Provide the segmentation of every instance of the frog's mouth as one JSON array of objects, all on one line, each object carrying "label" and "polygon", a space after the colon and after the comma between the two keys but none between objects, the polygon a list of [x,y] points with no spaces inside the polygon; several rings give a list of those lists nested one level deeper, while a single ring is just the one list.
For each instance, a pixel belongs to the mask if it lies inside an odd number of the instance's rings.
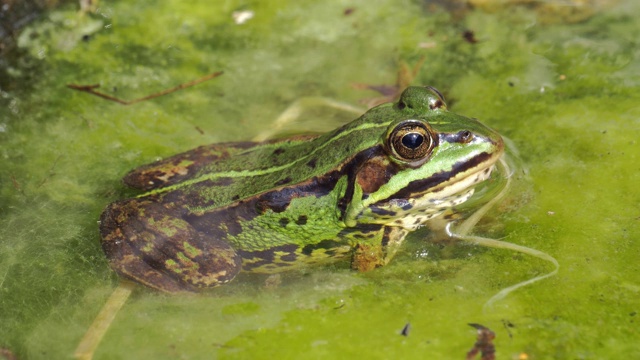
[{"label": "frog's mouth", "polygon": [[388,198],[390,199],[401,199],[442,198],[464,192],[467,188],[471,187],[488,179],[502,153],[489,153],[483,152],[470,160],[458,163],[453,166],[451,170],[438,172],[426,178],[415,180],[409,183],[402,189]]},{"label": "frog's mouth", "polygon": [[378,218],[375,222],[412,229],[437,216],[449,209],[465,202],[474,194],[475,186],[489,179],[501,154],[479,154],[480,161],[467,162],[449,172],[442,172],[425,179],[414,180],[408,187],[398,192],[391,197],[370,206],[370,210]]}]

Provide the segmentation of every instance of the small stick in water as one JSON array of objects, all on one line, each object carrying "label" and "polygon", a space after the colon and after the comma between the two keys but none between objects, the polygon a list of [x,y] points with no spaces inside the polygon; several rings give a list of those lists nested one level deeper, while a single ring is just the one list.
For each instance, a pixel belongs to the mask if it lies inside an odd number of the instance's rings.
[{"label": "small stick in water", "polygon": [[132,100],[125,100],[94,90],[100,87],[100,84],[85,85],[67,84],[67,87],[77,91],[86,92],[110,101],[116,102],[123,105],[130,105],[162,96],[172,93],[185,88],[191,87],[219,76],[223,74],[223,71],[219,71],[195,80],[181,84],[172,88],[168,89],[146,96]]}]

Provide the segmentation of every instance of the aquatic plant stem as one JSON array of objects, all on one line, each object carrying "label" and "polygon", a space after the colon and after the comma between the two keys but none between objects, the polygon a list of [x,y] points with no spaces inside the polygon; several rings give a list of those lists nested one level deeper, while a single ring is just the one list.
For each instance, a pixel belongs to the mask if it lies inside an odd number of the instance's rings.
[{"label": "aquatic plant stem", "polygon": [[96,317],[79,344],[74,353],[75,358],[81,360],[89,360],[93,358],[94,353],[111,324],[121,308],[129,297],[136,285],[134,283],[124,280],[122,280],[117,288],[113,291],[111,295]]},{"label": "aquatic plant stem", "polygon": [[269,129],[262,132],[254,137],[253,141],[264,141],[269,139],[278,133],[282,128],[301,117],[303,111],[308,108],[319,107],[326,107],[343,111],[349,113],[360,115],[365,111],[365,109],[325,97],[303,97],[296,100],[285,109],[272,124]]},{"label": "aquatic plant stem", "polygon": [[506,183],[503,189],[498,194],[459,225],[459,226],[452,230],[449,223],[446,229],[448,235],[452,237],[472,244],[494,248],[502,249],[506,249],[522,253],[550,262],[555,266],[554,270],[546,274],[538,276],[511,286],[501,290],[484,304],[483,308],[485,311],[496,302],[504,298],[510,293],[517,289],[552,276],[557,275],[559,268],[559,264],[557,260],[551,256],[541,251],[512,243],[468,234],[477,223],[487,212],[491,208],[507,194],[511,184],[511,171],[503,155],[498,163],[506,178]]}]

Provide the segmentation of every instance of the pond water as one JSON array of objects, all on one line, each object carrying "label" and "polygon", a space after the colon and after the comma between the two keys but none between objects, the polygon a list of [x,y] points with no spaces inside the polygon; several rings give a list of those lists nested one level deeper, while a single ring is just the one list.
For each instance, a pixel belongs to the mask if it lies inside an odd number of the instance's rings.
[{"label": "pond water", "polygon": [[[135,167],[206,143],[248,140],[271,128],[274,120],[290,104],[303,97],[320,96],[363,107],[362,100],[380,95],[353,84],[395,85],[399,68],[424,62],[411,84],[435,86],[444,93],[451,111],[480,119],[509,139],[511,157],[518,164],[511,192],[472,232],[541,250],[559,260],[558,275],[522,288],[486,308],[483,304],[503,288],[554,270],[547,262],[516,252],[458,244],[426,243],[427,232],[414,233],[390,265],[365,274],[350,272],[347,263],[288,273],[277,279],[244,275],[229,285],[201,295],[172,296],[137,287],[120,310],[96,350],[95,358],[371,358],[464,358],[477,338],[469,323],[480,323],[496,332],[495,346],[499,358],[640,358],[640,262],[640,39],[640,2],[543,2],[520,6],[501,3],[472,8],[459,4],[445,8],[435,2],[404,1],[184,2],[173,0],[161,2],[99,2],[94,12],[82,13],[74,3],[49,11],[23,29],[16,42],[20,56],[2,63],[0,106],[0,349],[21,359],[68,359],[119,282],[100,249],[97,219],[108,202],[135,194],[123,186],[119,178]],[[100,84],[103,92],[131,100],[219,71],[225,71],[221,77],[165,96],[127,106],[68,89],[66,84]],[[352,113],[314,106],[280,133],[318,132],[330,130],[354,118]],[[400,332],[409,323],[411,329],[404,337]]]}]

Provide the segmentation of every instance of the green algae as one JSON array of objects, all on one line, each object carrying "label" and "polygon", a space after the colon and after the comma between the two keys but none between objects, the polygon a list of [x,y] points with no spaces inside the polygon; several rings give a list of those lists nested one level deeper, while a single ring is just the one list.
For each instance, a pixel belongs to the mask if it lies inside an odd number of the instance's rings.
[{"label": "green algae", "polygon": [[[389,266],[367,274],[355,274],[340,266],[285,274],[277,288],[263,289],[264,278],[243,275],[232,284],[200,296],[170,297],[140,288],[124,306],[96,353],[96,358],[272,358],[368,357],[373,358],[462,358],[475,341],[475,330],[465,324],[480,323],[497,332],[496,347],[501,359],[526,353],[532,358],[631,358],[640,356],[636,330],[640,308],[640,189],[640,146],[637,137],[640,126],[640,80],[637,5],[629,0],[578,24],[542,24],[528,9],[491,13],[467,11],[460,19],[416,2],[238,2],[119,2],[102,4],[96,15],[80,15],[72,8],[57,10],[25,29],[20,42],[30,68],[12,67],[3,83],[19,84],[0,92],[0,345],[23,358],[68,358],[117,283],[100,249],[96,222],[104,205],[130,194],[118,181],[128,170],[155,159],[210,142],[244,140],[259,134],[289,104],[302,96],[324,96],[352,103],[375,94],[352,89],[351,83],[393,84],[400,60],[413,64],[423,56],[427,59],[414,84],[431,84],[445,92],[451,111],[477,117],[509,138],[519,152],[517,182],[507,199],[475,230],[481,234],[546,251],[562,265],[557,276],[521,289],[484,311],[483,303],[504,287],[550,271],[548,264],[524,255],[460,244],[444,247],[424,242],[425,233],[417,233]],[[131,100],[219,70],[226,71],[221,78],[161,98],[126,107],[67,89],[65,83],[100,83],[104,91]],[[349,120],[352,115],[320,110],[307,114],[319,129],[329,129]],[[230,16],[235,10],[253,10],[256,16],[240,26]],[[477,43],[465,42],[461,32],[473,29]],[[406,337],[399,332],[409,322],[412,329]],[[295,127],[286,132],[309,130]]]}]

